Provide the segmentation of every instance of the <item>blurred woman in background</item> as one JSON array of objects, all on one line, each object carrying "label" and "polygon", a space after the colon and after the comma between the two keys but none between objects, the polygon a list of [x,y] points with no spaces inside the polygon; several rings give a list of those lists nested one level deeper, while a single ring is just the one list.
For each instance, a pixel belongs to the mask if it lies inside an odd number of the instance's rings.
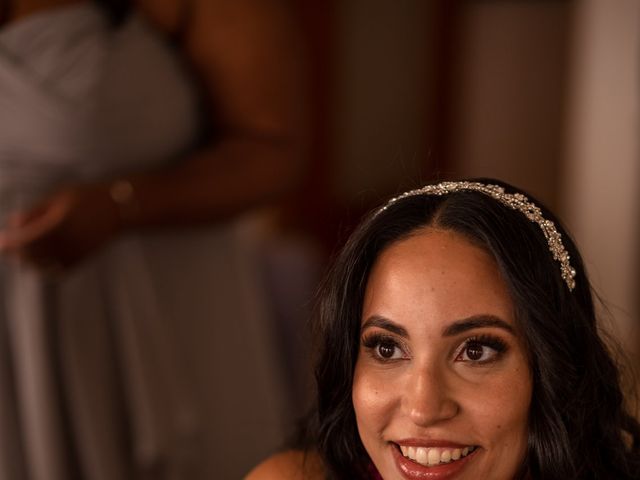
[{"label": "blurred woman in background", "polygon": [[283,403],[259,290],[252,272],[250,252],[232,221],[242,213],[275,200],[289,190],[300,176],[305,140],[305,99],[298,37],[286,6],[278,0],[131,0],[2,0],[0,9],[0,252],[0,477],[14,479],[237,478],[281,439]]}]

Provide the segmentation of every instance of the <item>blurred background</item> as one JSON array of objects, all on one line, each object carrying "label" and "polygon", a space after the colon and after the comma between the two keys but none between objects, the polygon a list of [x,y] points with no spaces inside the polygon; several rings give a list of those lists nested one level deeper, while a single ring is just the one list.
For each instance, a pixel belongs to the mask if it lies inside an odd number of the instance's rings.
[{"label": "blurred background", "polygon": [[[308,327],[317,287],[331,258],[363,215],[390,196],[430,181],[469,177],[497,177],[529,191],[556,212],[574,236],[603,305],[602,316],[636,366],[640,362],[640,189],[640,0],[274,0],[253,2],[76,0],[0,2],[0,153],[0,224],[0,252],[10,254],[11,234],[53,209],[41,208],[14,216],[29,205],[10,205],[4,198],[19,198],[32,186],[34,199],[76,180],[77,210],[90,218],[76,231],[60,220],[38,238],[14,241],[14,254],[32,253],[33,265],[25,267],[0,256],[0,424],[12,427],[0,429],[0,471],[8,478],[26,478],[11,472],[32,468],[45,473],[27,478],[67,479],[67,468],[96,472],[83,478],[126,478],[103,468],[122,460],[122,470],[140,468],[155,478],[170,465],[193,465],[196,451],[220,477],[235,478],[277,447],[311,400],[310,343]],[[69,239],[81,246],[98,237],[74,271],[61,273],[60,251],[80,252]],[[69,7],[18,23],[14,6]],[[118,224],[130,221],[115,240],[92,228],[110,220]],[[303,47],[309,85],[298,77],[298,42]],[[162,5],[196,5],[203,16],[189,17],[195,10],[162,11]],[[58,106],[59,83],[74,101]],[[189,48],[201,44],[211,48],[201,59]],[[34,125],[53,143],[33,141]],[[311,144],[303,163],[299,156],[309,131]],[[308,90],[310,128],[306,129],[305,86]],[[41,116],[41,98],[55,114]],[[191,27],[197,30],[199,42],[187,42]],[[114,27],[96,6],[108,7]],[[95,101],[108,109],[83,111]],[[95,122],[86,123],[74,106]]]},{"label": "blurred background", "polygon": [[316,2],[312,0],[296,0],[308,38],[313,72],[314,139],[312,174],[296,200],[292,220],[319,241],[330,252],[362,214],[386,196],[429,180],[473,176],[498,177],[528,190],[557,212],[575,237],[596,289],[605,301],[619,339],[637,359],[638,343],[637,329],[640,300],[640,190],[639,126],[640,62],[640,2],[633,0],[608,1],[444,0],[359,0]]}]

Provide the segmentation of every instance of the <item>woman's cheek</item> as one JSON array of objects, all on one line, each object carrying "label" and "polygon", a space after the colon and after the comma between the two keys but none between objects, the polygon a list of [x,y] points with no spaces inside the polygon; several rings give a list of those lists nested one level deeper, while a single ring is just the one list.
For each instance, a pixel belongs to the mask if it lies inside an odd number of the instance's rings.
[{"label": "woman's cheek", "polygon": [[368,430],[378,430],[383,428],[390,419],[393,412],[393,407],[396,403],[395,398],[398,394],[401,379],[398,372],[393,372],[389,369],[383,368],[374,368],[360,362],[356,365],[352,393],[352,398],[359,428],[364,427]]}]

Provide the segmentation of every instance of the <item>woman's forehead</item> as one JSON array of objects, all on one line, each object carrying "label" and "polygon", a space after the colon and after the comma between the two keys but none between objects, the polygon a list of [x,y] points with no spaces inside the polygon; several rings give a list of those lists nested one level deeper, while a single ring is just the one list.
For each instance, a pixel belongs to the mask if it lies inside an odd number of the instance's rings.
[{"label": "woman's forehead", "polygon": [[363,318],[373,314],[382,314],[400,317],[436,318],[440,321],[454,320],[481,314],[494,315],[513,322],[513,302],[496,262],[490,254],[461,235],[452,231],[427,228],[389,245],[380,255],[374,264],[369,276],[365,291],[362,314]]}]

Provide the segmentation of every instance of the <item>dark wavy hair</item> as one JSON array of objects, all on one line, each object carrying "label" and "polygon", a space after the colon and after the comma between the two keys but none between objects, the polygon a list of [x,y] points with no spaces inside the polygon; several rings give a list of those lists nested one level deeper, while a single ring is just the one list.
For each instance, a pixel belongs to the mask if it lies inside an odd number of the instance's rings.
[{"label": "dark wavy hair", "polygon": [[[372,213],[355,230],[338,256],[321,286],[314,333],[319,342],[316,362],[317,404],[310,421],[306,437],[323,459],[329,479],[350,479],[367,478],[370,461],[359,437],[351,397],[354,370],[358,354],[362,303],[369,272],[382,250],[420,228],[432,226],[457,232],[493,255],[507,284],[516,308],[516,320],[525,340],[533,381],[533,389],[528,428],[529,434],[523,477],[548,480],[617,479],[640,479],[640,425],[625,409],[618,367],[604,341],[597,322],[591,288],[579,253],[573,241],[554,215],[527,193],[522,192],[542,209],[544,217],[555,222],[576,273],[576,288],[571,292],[560,275],[559,265],[553,258],[541,229],[518,211],[513,210],[484,194],[472,191],[461,191],[440,196],[422,195],[400,199],[378,214]],[[474,180],[501,185],[510,193],[520,191],[509,185],[492,179]]]}]

